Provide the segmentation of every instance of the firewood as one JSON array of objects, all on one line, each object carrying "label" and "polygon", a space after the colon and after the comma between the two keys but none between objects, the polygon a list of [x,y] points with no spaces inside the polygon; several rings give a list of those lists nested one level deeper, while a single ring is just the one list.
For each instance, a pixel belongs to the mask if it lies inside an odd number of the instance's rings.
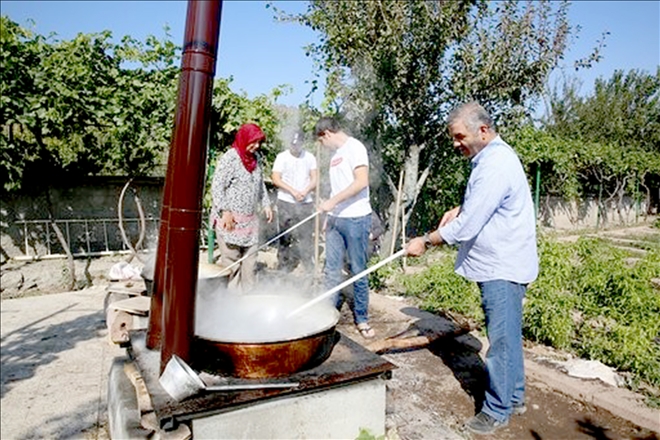
[{"label": "firewood", "polygon": [[440,333],[436,332],[424,332],[425,334],[418,336],[403,336],[417,330],[419,333],[419,329],[409,328],[394,336],[381,340],[375,341],[365,347],[373,352],[380,354],[392,349],[421,348],[430,344],[441,338],[457,337],[468,333],[477,327],[473,325],[459,327],[453,331]]},{"label": "firewood", "polygon": [[118,344],[124,344],[129,342],[129,330],[131,330],[133,326],[133,316],[127,312],[114,309],[110,307],[106,312],[106,321],[111,342]]}]

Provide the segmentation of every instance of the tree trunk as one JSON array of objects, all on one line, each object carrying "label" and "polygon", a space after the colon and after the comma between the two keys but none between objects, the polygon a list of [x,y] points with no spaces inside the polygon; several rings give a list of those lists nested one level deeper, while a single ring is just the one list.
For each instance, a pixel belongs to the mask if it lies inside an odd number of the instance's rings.
[{"label": "tree trunk", "polygon": [[68,244],[62,232],[53,217],[53,208],[49,190],[47,187],[45,190],[46,203],[48,212],[49,223],[54,230],[60,244],[64,250],[67,256],[69,277],[69,281],[68,290],[75,290],[76,284],[75,266],[73,257]]},{"label": "tree trunk", "polygon": [[404,165],[404,174],[403,187],[399,209],[404,211],[406,214],[402,222],[398,221],[395,229],[394,227],[396,211],[396,196],[397,188],[390,184],[390,189],[393,195],[392,199],[393,201],[386,210],[387,214],[384,224],[383,243],[381,247],[381,257],[387,257],[394,241],[394,249],[398,248],[396,245],[400,242],[402,223],[406,225],[416,204],[417,198],[425,182],[429,175],[433,165],[433,159],[430,160],[428,166],[419,174],[419,162],[421,153],[425,145],[412,145],[409,150]]},{"label": "tree trunk", "polygon": [[55,232],[56,235],[67,256],[68,265],[69,271],[69,281],[68,290],[70,291],[75,290],[76,284],[75,266],[73,256],[67,243],[59,227],[53,219],[49,208],[49,216],[50,224]]}]

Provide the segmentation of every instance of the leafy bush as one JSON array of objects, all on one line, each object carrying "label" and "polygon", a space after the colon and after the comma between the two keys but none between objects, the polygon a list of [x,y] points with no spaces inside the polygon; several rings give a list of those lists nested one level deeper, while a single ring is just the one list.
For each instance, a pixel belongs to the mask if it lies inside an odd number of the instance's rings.
[{"label": "leafy bush", "polygon": [[597,359],[620,370],[629,371],[656,386],[660,386],[660,346],[656,340],[660,335],[660,295],[654,290],[650,280],[660,272],[660,251],[656,250],[647,253],[643,259],[630,268],[625,262],[626,253],[602,241],[596,240],[580,240],[575,247],[575,251],[579,256],[582,264],[575,268],[574,290],[579,298],[577,306],[586,319],[576,326],[577,338],[572,347],[577,354],[592,359]]},{"label": "leafy bush", "polygon": [[[388,284],[388,280],[398,271],[400,266],[394,262],[392,262],[371,273],[368,278],[369,282],[369,288],[373,291],[378,291],[384,289]],[[369,268],[377,263],[382,259],[378,256],[373,256],[368,263]]]},{"label": "leafy bush", "polygon": [[402,277],[402,283],[405,289],[405,294],[422,299],[421,307],[430,311],[451,310],[470,317],[480,322],[485,321],[481,307],[480,294],[477,285],[454,273],[455,250],[447,250],[449,256],[441,259],[421,273]]},{"label": "leafy bush", "polygon": [[568,245],[554,241],[541,239],[538,245],[540,264],[538,279],[530,285],[526,295],[526,302],[524,308],[523,333],[526,337],[558,348],[565,349],[569,347],[574,338],[573,318],[576,299],[570,288],[573,266],[574,262],[566,257]]},{"label": "leafy bush", "polygon": [[[568,351],[585,358],[598,360],[619,370],[632,373],[634,380],[642,380],[657,388],[660,384],[660,294],[649,281],[660,273],[660,248],[649,250],[644,258],[631,265],[627,260],[628,254],[602,240],[584,237],[573,243],[561,243],[549,236],[539,235],[540,275],[529,287],[524,308],[524,336],[528,339]],[[419,274],[403,276],[401,280],[407,294],[421,299],[423,308],[432,311],[454,311],[483,322],[479,291],[476,284],[456,275],[452,269],[456,251],[446,250],[448,256]]]},{"label": "leafy bush", "polygon": [[647,253],[646,257],[631,266],[626,261],[627,253],[600,239],[582,238],[575,243],[558,243],[547,237],[541,237],[539,245],[540,261],[540,274],[538,280],[530,286],[525,312],[525,322],[524,333],[527,338],[565,349],[585,358],[597,360],[623,371],[629,371],[638,377],[656,386],[660,385],[660,346],[653,340],[660,335],[660,295],[653,289],[650,280],[660,272],[660,255],[657,249]]}]

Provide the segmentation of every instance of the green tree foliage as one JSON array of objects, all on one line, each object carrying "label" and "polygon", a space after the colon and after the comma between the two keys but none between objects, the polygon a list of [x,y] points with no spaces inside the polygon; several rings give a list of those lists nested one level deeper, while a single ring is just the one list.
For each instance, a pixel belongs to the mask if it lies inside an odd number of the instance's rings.
[{"label": "green tree foliage", "polygon": [[372,150],[372,166],[383,180],[372,182],[374,199],[379,210],[391,223],[399,173],[405,168],[403,199],[408,211],[419,201],[422,205],[412,219],[413,227],[431,227],[442,211],[459,202],[469,165],[451,151],[444,121],[449,109],[460,102],[472,99],[482,100],[500,121],[515,126],[532,98],[539,96],[546,78],[563,54],[572,30],[567,20],[568,4],[545,1],[506,1],[492,3],[480,0],[462,2],[400,1],[383,0],[364,2],[310,0],[307,12],[297,15],[280,14],[280,19],[294,21],[319,31],[320,41],[307,49],[327,76],[325,111],[343,114]]},{"label": "green tree foliage", "polygon": [[29,110],[28,98],[35,87],[33,78],[25,72],[39,63],[40,48],[43,44],[43,37],[32,38],[30,33],[5,17],[0,17],[0,122],[3,126],[0,135],[0,146],[2,153],[0,164],[2,168],[3,188],[10,189],[20,185],[20,180],[26,161],[34,160],[37,155],[36,146],[23,139],[30,135],[20,128],[32,120]]},{"label": "green tree foliage", "polygon": [[[119,43],[112,43],[112,33],[80,34],[70,41],[60,41],[53,35],[45,37],[31,32],[3,15],[0,28],[0,138],[2,189],[9,191],[38,184],[46,176],[52,179],[90,175],[163,175],[169,148],[177,96],[180,58],[180,48],[172,42],[168,32],[162,40],[150,35],[143,42],[125,35]],[[236,129],[244,122],[255,122],[263,128],[269,140],[263,152],[268,164],[279,149],[278,131],[279,121],[273,105],[284,89],[276,87],[271,94],[250,99],[244,94],[231,92],[230,79],[216,79],[214,84],[211,122],[210,159],[230,146]]]},{"label": "green tree foliage", "polygon": [[564,87],[550,93],[550,114],[544,125],[550,132],[564,138],[576,138],[597,142],[607,142],[627,148],[631,146],[639,147],[647,151],[660,151],[660,66],[654,74],[634,69],[627,72],[616,70],[610,79],[597,78],[593,93],[586,96],[578,95],[578,82],[567,82]]},{"label": "green tree foliage", "polygon": [[205,194],[204,206],[207,211],[211,208],[211,195],[209,190],[211,183],[216,161],[225,151],[231,147],[236,132],[241,125],[248,122],[255,123],[261,127],[266,137],[266,141],[260,149],[260,162],[264,168],[264,176],[270,175],[270,168],[278,152],[282,149],[281,140],[278,134],[281,128],[281,121],[274,105],[277,98],[283,91],[282,87],[275,88],[270,95],[261,95],[253,99],[248,98],[245,93],[238,94],[231,91],[230,86],[232,81],[231,77],[227,79],[216,78],[214,82],[211,115],[211,133],[207,175],[207,190]]},{"label": "green tree foliage", "polygon": [[566,50],[572,30],[568,20],[568,2],[558,2],[554,5],[546,1],[503,1],[487,6],[481,2],[470,24],[472,30],[458,46],[451,63],[451,81],[457,100],[475,99],[490,109],[501,130],[520,125],[533,110],[532,104],[542,93],[549,73],[554,69]]},{"label": "green tree foliage", "polygon": [[[110,31],[93,34],[79,34],[71,41],[60,41],[52,35],[47,37],[34,34],[2,16],[1,48],[2,58],[2,130],[0,139],[2,151],[3,185],[5,190],[16,189],[45,175],[50,177],[98,174],[147,174],[159,161],[159,154],[166,149],[170,132],[176,80],[178,70],[175,66],[178,49],[167,39],[162,41],[150,36],[144,44],[126,36],[119,45],[112,43]],[[128,62],[138,66],[131,69],[124,67]]]},{"label": "green tree foliage", "polygon": [[227,79],[216,79],[214,82],[211,121],[211,153],[214,157],[219,153],[224,152],[233,142],[235,133],[242,124],[250,122],[259,125],[266,135],[266,141],[260,152],[264,166],[272,163],[276,155],[281,149],[281,141],[278,135],[281,127],[281,121],[274,105],[277,98],[282,92],[282,87],[275,88],[270,95],[261,95],[251,100],[245,93],[236,94],[230,90],[232,78]]},{"label": "green tree foliage", "polygon": [[509,138],[532,174],[539,166],[541,171],[541,192],[548,196],[558,196],[570,199],[596,197],[621,203],[624,195],[636,195],[639,189],[646,193],[648,202],[652,188],[657,188],[660,181],[660,68],[654,76],[633,69],[626,74],[618,70],[609,80],[600,79],[596,81],[593,94],[585,96],[579,95],[575,81],[567,83],[561,92],[553,91],[550,98],[550,116],[545,120],[543,129],[526,126]]}]

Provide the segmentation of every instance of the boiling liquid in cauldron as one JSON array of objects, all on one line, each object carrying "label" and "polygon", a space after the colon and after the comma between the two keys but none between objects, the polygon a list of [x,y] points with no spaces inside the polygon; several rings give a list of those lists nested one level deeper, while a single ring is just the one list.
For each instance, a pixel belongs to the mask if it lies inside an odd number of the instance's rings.
[{"label": "boiling liquid in cauldron", "polygon": [[240,295],[228,293],[222,290],[211,292],[198,292],[196,303],[195,334],[205,339],[225,342],[248,343],[263,343],[294,340],[316,334],[334,327],[338,321],[339,313],[329,302],[321,302],[287,319],[290,312],[307,303],[311,298],[297,295],[277,294],[252,294]]}]

